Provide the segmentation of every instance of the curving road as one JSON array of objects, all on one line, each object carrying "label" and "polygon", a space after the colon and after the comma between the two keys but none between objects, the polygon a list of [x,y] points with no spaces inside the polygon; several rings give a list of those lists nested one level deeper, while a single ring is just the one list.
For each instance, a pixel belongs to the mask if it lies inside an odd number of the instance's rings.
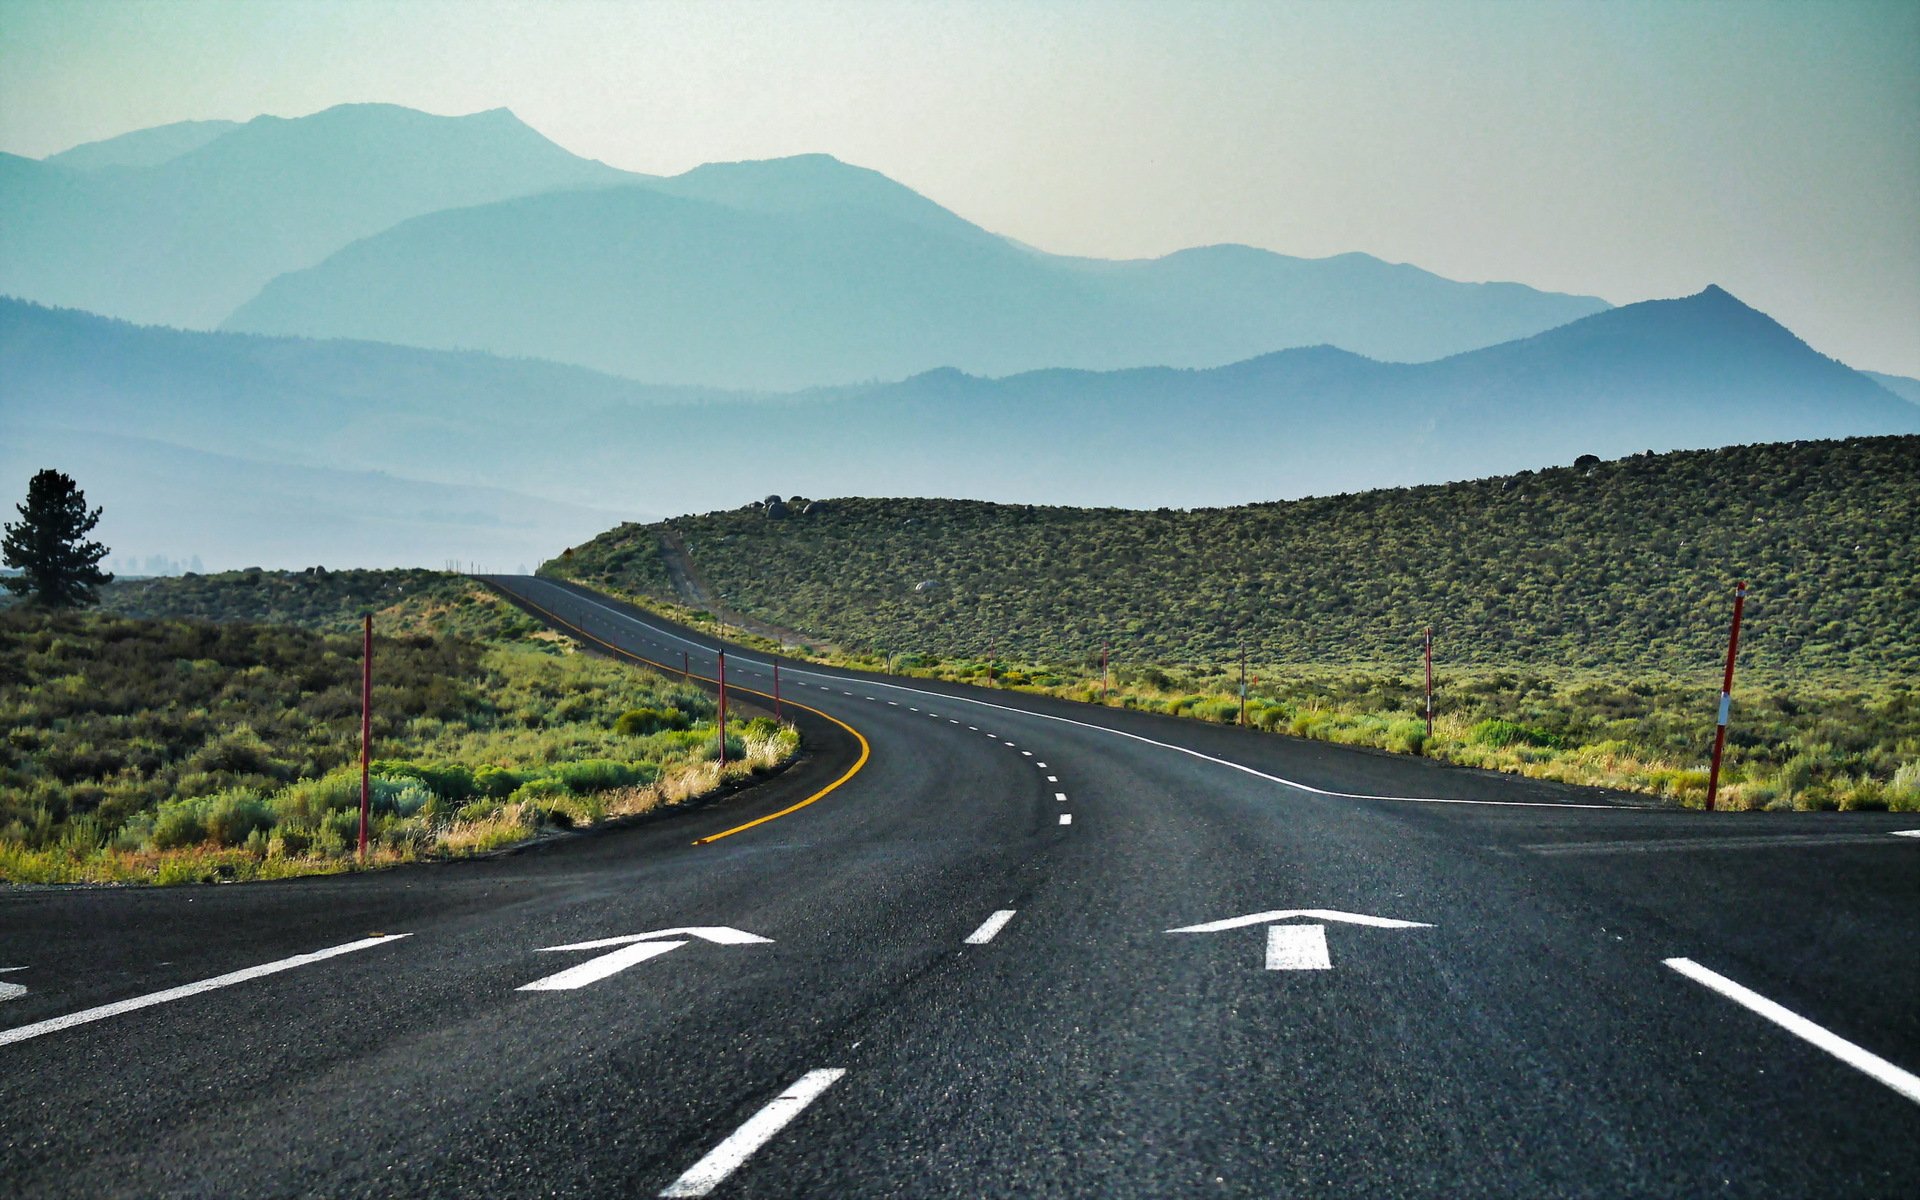
[{"label": "curving road", "polygon": [[[1302,741],[1039,698],[782,663],[782,690],[810,751],[780,777],[710,806],[493,860],[241,888],[9,890],[0,895],[0,1183],[21,1196],[976,1196],[1920,1195],[1920,841],[1912,815],[1700,815],[1640,806],[1630,799]],[[580,589],[524,576],[488,582],[606,650],[713,674],[712,641]],[[771,692],[769,659],[729,652],[729,684]]]}]

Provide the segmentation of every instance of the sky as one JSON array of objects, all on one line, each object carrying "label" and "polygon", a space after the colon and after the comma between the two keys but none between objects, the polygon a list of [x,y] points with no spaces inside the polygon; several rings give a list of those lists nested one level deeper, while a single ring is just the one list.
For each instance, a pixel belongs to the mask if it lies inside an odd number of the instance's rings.
[{"label": "sky", "polygon": [[1152,256],[1195,245],[1234,241],[1307,257],[1358,250],[1465,280],[1504,279],[1621,302],[1691,293],[1713,282],[1776,317],[1818,349],[1860,368],[1920,375],[1920,2],[1577,3],[840,3],[523,3],[0,0],[0,150],[36,157],[129,130],[185,119],[298,116],[343,102],[384,101],[450,115],[504,106],[567,149],[632,170],[669,175],[702,163],[821,151],[885,173],[987,228],[1049,251],[1112,258]]}]

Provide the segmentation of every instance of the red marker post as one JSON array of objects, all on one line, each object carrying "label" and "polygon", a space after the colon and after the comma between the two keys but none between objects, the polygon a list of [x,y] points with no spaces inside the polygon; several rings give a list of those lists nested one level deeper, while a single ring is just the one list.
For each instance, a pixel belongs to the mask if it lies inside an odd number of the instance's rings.
[{"label": "red marker post", "polygon": [[1244,642],[1240,649],[1240,685],[1239,708],[1239,725],[1243,727],[1247,724],[1246,714],[1248,689],[1247,682],[1247,651]]},{"label": "red marker post", "polygon": [[1103,642],[1101,656],[1102,692],[1103,703],[1108,698],[1109,692],[1108,660],[1109,656],[1109,645]]},{"label": "red marker post", "polygon": [[726,723],[726,683],[724,650],[716,651],[718,694],[719,763],[724,767],[727,762]]},{"label": "red marker post", "polygon": [[372,615],[368,613],[363,615],[363,716],[361,730],[361,749],[362,785],[357,847],[359,857],[364,863],[369,843],[370,789],[370,729],[372,646]]},{"label": "red marker post", "polygon": [[776,721],[784,720],[781,705],[781,697],[779,663],[775,661],[772,668],[773,676],[773,697],[775,705],[775,710]]},{"label": "red marker post", "polygon": [[1707,812],[1715,809],[1719,779],[1730,714],[1732,685],[1747,585],[1739,581],[1736,585],[1736,594],[1721,696],[1719,702],[1717,726],[1710,770],[1709,786],[1705,806]]},{"label": "red marker post", "polygon": [[1425,706],[1426,735],[1430,739],[1433,734],[1434,715],[1432,651],[1433,643],[1433,630],[1427,626],[1424,639],[1425,646],[1426,699]]}]

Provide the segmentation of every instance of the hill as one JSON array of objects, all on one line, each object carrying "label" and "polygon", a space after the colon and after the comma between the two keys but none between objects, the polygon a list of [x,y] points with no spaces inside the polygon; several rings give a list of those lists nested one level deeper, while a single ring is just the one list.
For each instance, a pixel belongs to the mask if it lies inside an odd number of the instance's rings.
[{"label": "hill", "polygon": [[[615,519],[719,507],[769,492],[963,495],[1029,503],[1196,507],[1469,478],[1577,458],[1750,442],[1920,432],[1920,410],[1813,350],[1769,319],[1715,288],[1696,297],[1623,306],[1525,340],[1421,365],[1380,363],[1327,347],[1285,351],[1214,370],[1044,371],[988,380],[945,369],[892,383],[773,396],[654,387],[556,364],[380,345],[154,329],[0,300],[0,447],[20,471],[59,461],[87,486],[111,475],[120,497],[109,518],[167,510],[187,526],[260,536],[245,524],[256,507],[323,541],[272,560],[242,540],[219,547],[222,565],[379,565],[473,559],[504,565],[540,559]],[[210,556],[215,546],[143,539],[129,550]],[[347,468],[390,476],[375,487],[301,473]],[[479,480],[503,491],[464,499],[444,492]],[[430,514],[486,514],[454,529]],[[180,458],[183,443],[230,462]],[[148,453],[118,438],[173,447]],[[396,488],[426,487],[402,505]]]},{"label": "hill", "polygon": [[634,177],[562,150],[503,110],[445,118],[391,105],[344,105],[294,120],[263,116],[229,129],[201,124],[167,126],[84,146],[41,162],[7,155],[0,163],[0,292],[150,323],[209,328],[282,272],[313,265],[343,246],[420,214],[564,187],[599,185]]},{"label": "hill", "polygon": [[1454,484],[1198,511],[1053,508],[942,500],[832,500],[822,513],[771,521],[757,506],[609,531],[542,569],[616,591],[663,595],[658,537],[674,529],[709,586],[739,612],[848,646],[948,656],[1000,652],[1039,661],[1083,663],[1106,642],[1128,664],[1225,663],[1243,642],[1262,664],[1407,664],[1419,628],[1436,626],[1447,665],[1670,670],[1709,680],[1723,647],[1730,588],[1736,578],[1753,584],[1745,661],[1770,672],[1840,672],[1887,679],[1920,671],[1920,437],[1758,445],[1650,456]]},{"label": "hill", "polygon": [[1424,359],[1530,334],[1605,308],[1599,300],[1542,293],[1518,286],[1465,284],[1359,255],[1305,261],[1245,247],[1212,247],[1145,262],[1105,262],[1041,255],[988,233],[877,174],[817,155],[768,162],[718,165],[641,186],[555,193],[419,217],[343,249],[318,266],[279,277],[222,324],[232,331],[356,338],[556,359],[649,381],[777,390],[902,376],[942,366],[996,375],[1045,367],[1215,366],[1281,347],[1328,342],[1387,359]]},{"label": "hill", "polygon": [[541,499],[490,487],[430,483],[367,470],[299,466],[282,461],[211,454],[172,443],[78,429],[0,423],[0,491],[13,504],[35,471],[53,466],[78,480],[90,503],[106,509],[95,535],[117,554],[163,553],[170,557],[200,556],[214,567],[252,565],[295,567],[321,562],[338,566],[404,566],[460,560],[507,565],[535,562],[556,543],[605,525],[605,511]]},{"label": "hill", "polygon": [[130,132],[125,134],[80,145],[46,157],[43,161],[76,170],[88,171],[121,167],[152,167],[171,160],[201,147],[239,126],[237,122],[220,120],[178,122]]}]

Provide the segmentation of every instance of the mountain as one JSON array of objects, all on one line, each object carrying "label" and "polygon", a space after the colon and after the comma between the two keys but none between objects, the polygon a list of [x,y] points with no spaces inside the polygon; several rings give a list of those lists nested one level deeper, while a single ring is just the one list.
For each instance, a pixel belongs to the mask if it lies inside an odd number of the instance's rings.
[{"label": "mountain", "polygon": [[0,292],[150,323],[210,328],[279,274],[315,264],[343,246],[421,214],[560,188],[605,184],[636,177],[568,153],[500,109],[461,117],[440,117],[390,105],[345,105],[295,120],[264,116],[229,129],[167,126],[72,150],[44,161],[0,156]]},{"label": "mountain", "polygon": [[381,567],[476,561],[504,567],[537,560],[555,544],[584,536],[616,519],[609,512],[529,497],[498,488],[425,483],[368,470],[303,466],[211,454],[167,442],[88,431],[9,425],[0,438],[0,474],[10,503],[35,471],[50,467],[70,473],[104,514],[93,535],[116,555],[161,553],[181,560],[198,555],[213,571],[252,565],[292,568],[320,564]]},{"label": "mountain", "polygon": [[1896,395],[1920,406],[1920,379],[1912,378],[1869,371],[1860,372]]},{"label": "mountain", "polygon": [[[622,428],[636,427],[632,410],[661,406],[698,406],[733,394],[653,386],[541,361],[420,350],[381,344],[182,332],[0,298],[0,440],[24,426],[98,431],[181,444],[228,456],[319,467],[350,463],[424,481],[463,485],[479,480],[588,506],[605,499],[605,479],[561,468],[537,451],[557,425],[605,420]],[[624,489],[614,494],[622,504],[638,502]]]},{"label": "mountain", "polygon": [[279,277],[222,324],[225,330],[364,339],[550,358],[651,381],[774,390],[902,376],[944,365],[997,376],[1041,367],[1214,366],[1283,346],[1328,342],[1381,358],[1419,360],[1524,336],[1606,308],[1604,302],[1506,285],[1465,284],[1357,254],[1308,261],[1245,247],[1210,247],[1148,261],[1112,262],[1045,255],[991,234],[873,172],[813,155],[767,162],[715,165],[640,186],[559,192],[422,216],[340,250],[318,266]]},{"label": "mountain", "polygon": [[43,161],[76,170],[88,171],[118,167],[154,167],[198,148],[240,126],[237,122],[217,120],[179,122],[130,132],[122,135],[80,145],[47,157]]},{"label": "mountain", "polygon": [[764,396],[654,387],[556,364],[367,344],[157,330],[14,302],[0,304],[0,442],[17,440],[25,424],[185,443],[239,458],[330,468],[343,464],[448,486],[481,482],[554,501],[625,512],[689,513],[771,493],[965,496],[1010,502],[1191,508],[1463,479],[1643,451],[1920,432],[1920,409],[1809,347],[1769,318],[1715,287],[1690,298],[1625,305],[1525,339],[1424,364],[1382,363],[1327,346],[1285,350],[1216,369],[1046,370],[989,380],[946,368],[895,382]]}]

